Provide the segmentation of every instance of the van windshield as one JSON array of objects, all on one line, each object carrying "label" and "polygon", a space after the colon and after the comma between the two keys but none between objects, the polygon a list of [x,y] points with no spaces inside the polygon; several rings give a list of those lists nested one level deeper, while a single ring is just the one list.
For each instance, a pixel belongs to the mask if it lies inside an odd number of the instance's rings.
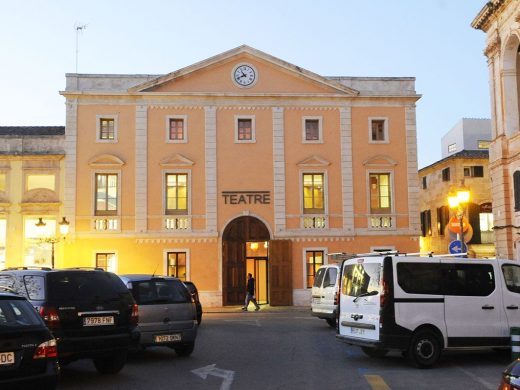
[{"label": "van windshield", "polygon": [[382,268],[381,264],[377,263],[362,263],[356,264],[346,265],[344,269],[341,286],[341,294],[356,297],[362,294],[371,295],[372,291],[380,292]]}]

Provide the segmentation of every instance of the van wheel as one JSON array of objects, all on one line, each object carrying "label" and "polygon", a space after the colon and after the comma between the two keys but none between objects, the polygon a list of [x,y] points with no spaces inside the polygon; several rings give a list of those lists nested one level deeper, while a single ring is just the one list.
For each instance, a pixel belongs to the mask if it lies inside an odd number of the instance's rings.
[{"label": "van wheel", "polygon": [[194,349],[194,342],[190,342],[192,343],[181,344],[179,345],[175,345],[172,347],[175,351],[177,355],[181,357],[185,357],[190,356]]},{"label": "van wheel", "polygon": [[365,347],[361,347],[362,351],[368,356],[372,358],[381,358],[386,356],[388,352],[388,350],[384,349],[377,349]]},{"label": "van wheel", "polygon": [[326,320],[327,324],[332,327],[335,328],[336,326],[336,320],[335,318],[329,319],[331,318],[327,319]]},{"label": "van wheel", "polygon": [[107,356],[95,358],[93,360],[94,365],[98,372],[102,374],[115,374],[122,370],[126,363],[127,357],[127,351],[121,351]]},{"label": "van wheel", "polygon": [[413,365],[419,368],[430,368],[437,362],[440,357],[441,351],[441,344],[435,334],[430,331],[424,330],[416,333],[412,338],[407,354],[409,359]]}]

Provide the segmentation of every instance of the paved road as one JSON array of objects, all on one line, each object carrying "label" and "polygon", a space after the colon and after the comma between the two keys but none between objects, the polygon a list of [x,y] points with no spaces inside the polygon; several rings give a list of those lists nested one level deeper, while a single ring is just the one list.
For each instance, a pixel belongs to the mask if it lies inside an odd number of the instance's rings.
[{"label": "paved road", "polygon": [[114,376],[99,376],[90,361],[78,361],[64,368],[60,389],[159,389],[230,390],[245,389],[249,390],[282,389],[358,389],[362,390],[437,389],[483,389],[496,390],[499,384],[501,371],[509,363],[509,356],[492,352],[464,354],[452,354],[444,356],[436,368],[428,370],[413,369],[397,352],[382,359],[367,358],[359,348],[348,346],[335,340],[335,331],[322,320],[311,317],[308,312],[259,312],[241,313],[205,313],[194,353],[189,358],[178,358],[174,351],[167,348],[151,348],[140,354],[132,356],[122,372]]}]

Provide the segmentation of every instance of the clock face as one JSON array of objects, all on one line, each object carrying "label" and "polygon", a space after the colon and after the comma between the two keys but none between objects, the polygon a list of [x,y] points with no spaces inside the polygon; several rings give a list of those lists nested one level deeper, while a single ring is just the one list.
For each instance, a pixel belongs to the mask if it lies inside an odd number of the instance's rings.
[{"label": "clock face", "polygon": [[243,65],[238,65],[235,69],[233,73],[233,78],[235,82],[240,86],[246,87],[251,85],[255,83],[256,79],[256,71],[251,65],[241,64]]}]

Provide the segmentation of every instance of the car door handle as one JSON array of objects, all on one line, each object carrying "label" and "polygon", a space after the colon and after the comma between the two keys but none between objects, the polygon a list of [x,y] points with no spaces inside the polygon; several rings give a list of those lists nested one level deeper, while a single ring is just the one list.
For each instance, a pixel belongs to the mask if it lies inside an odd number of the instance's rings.
[{"label": "car door handle", "polygon": [[321,298],[325,298],[325,296],[321,296]]},{"label": "car door handle", "polygon": [[510,306],[505,307],[510,310],[518,310],[518,306],[514,305],[510,305]]},{"label": "car door handle", "polygon": [[493,310],[494,308],[494,306],[486,305],[481,307],[483,308],[481,309],[486,310]]}]

